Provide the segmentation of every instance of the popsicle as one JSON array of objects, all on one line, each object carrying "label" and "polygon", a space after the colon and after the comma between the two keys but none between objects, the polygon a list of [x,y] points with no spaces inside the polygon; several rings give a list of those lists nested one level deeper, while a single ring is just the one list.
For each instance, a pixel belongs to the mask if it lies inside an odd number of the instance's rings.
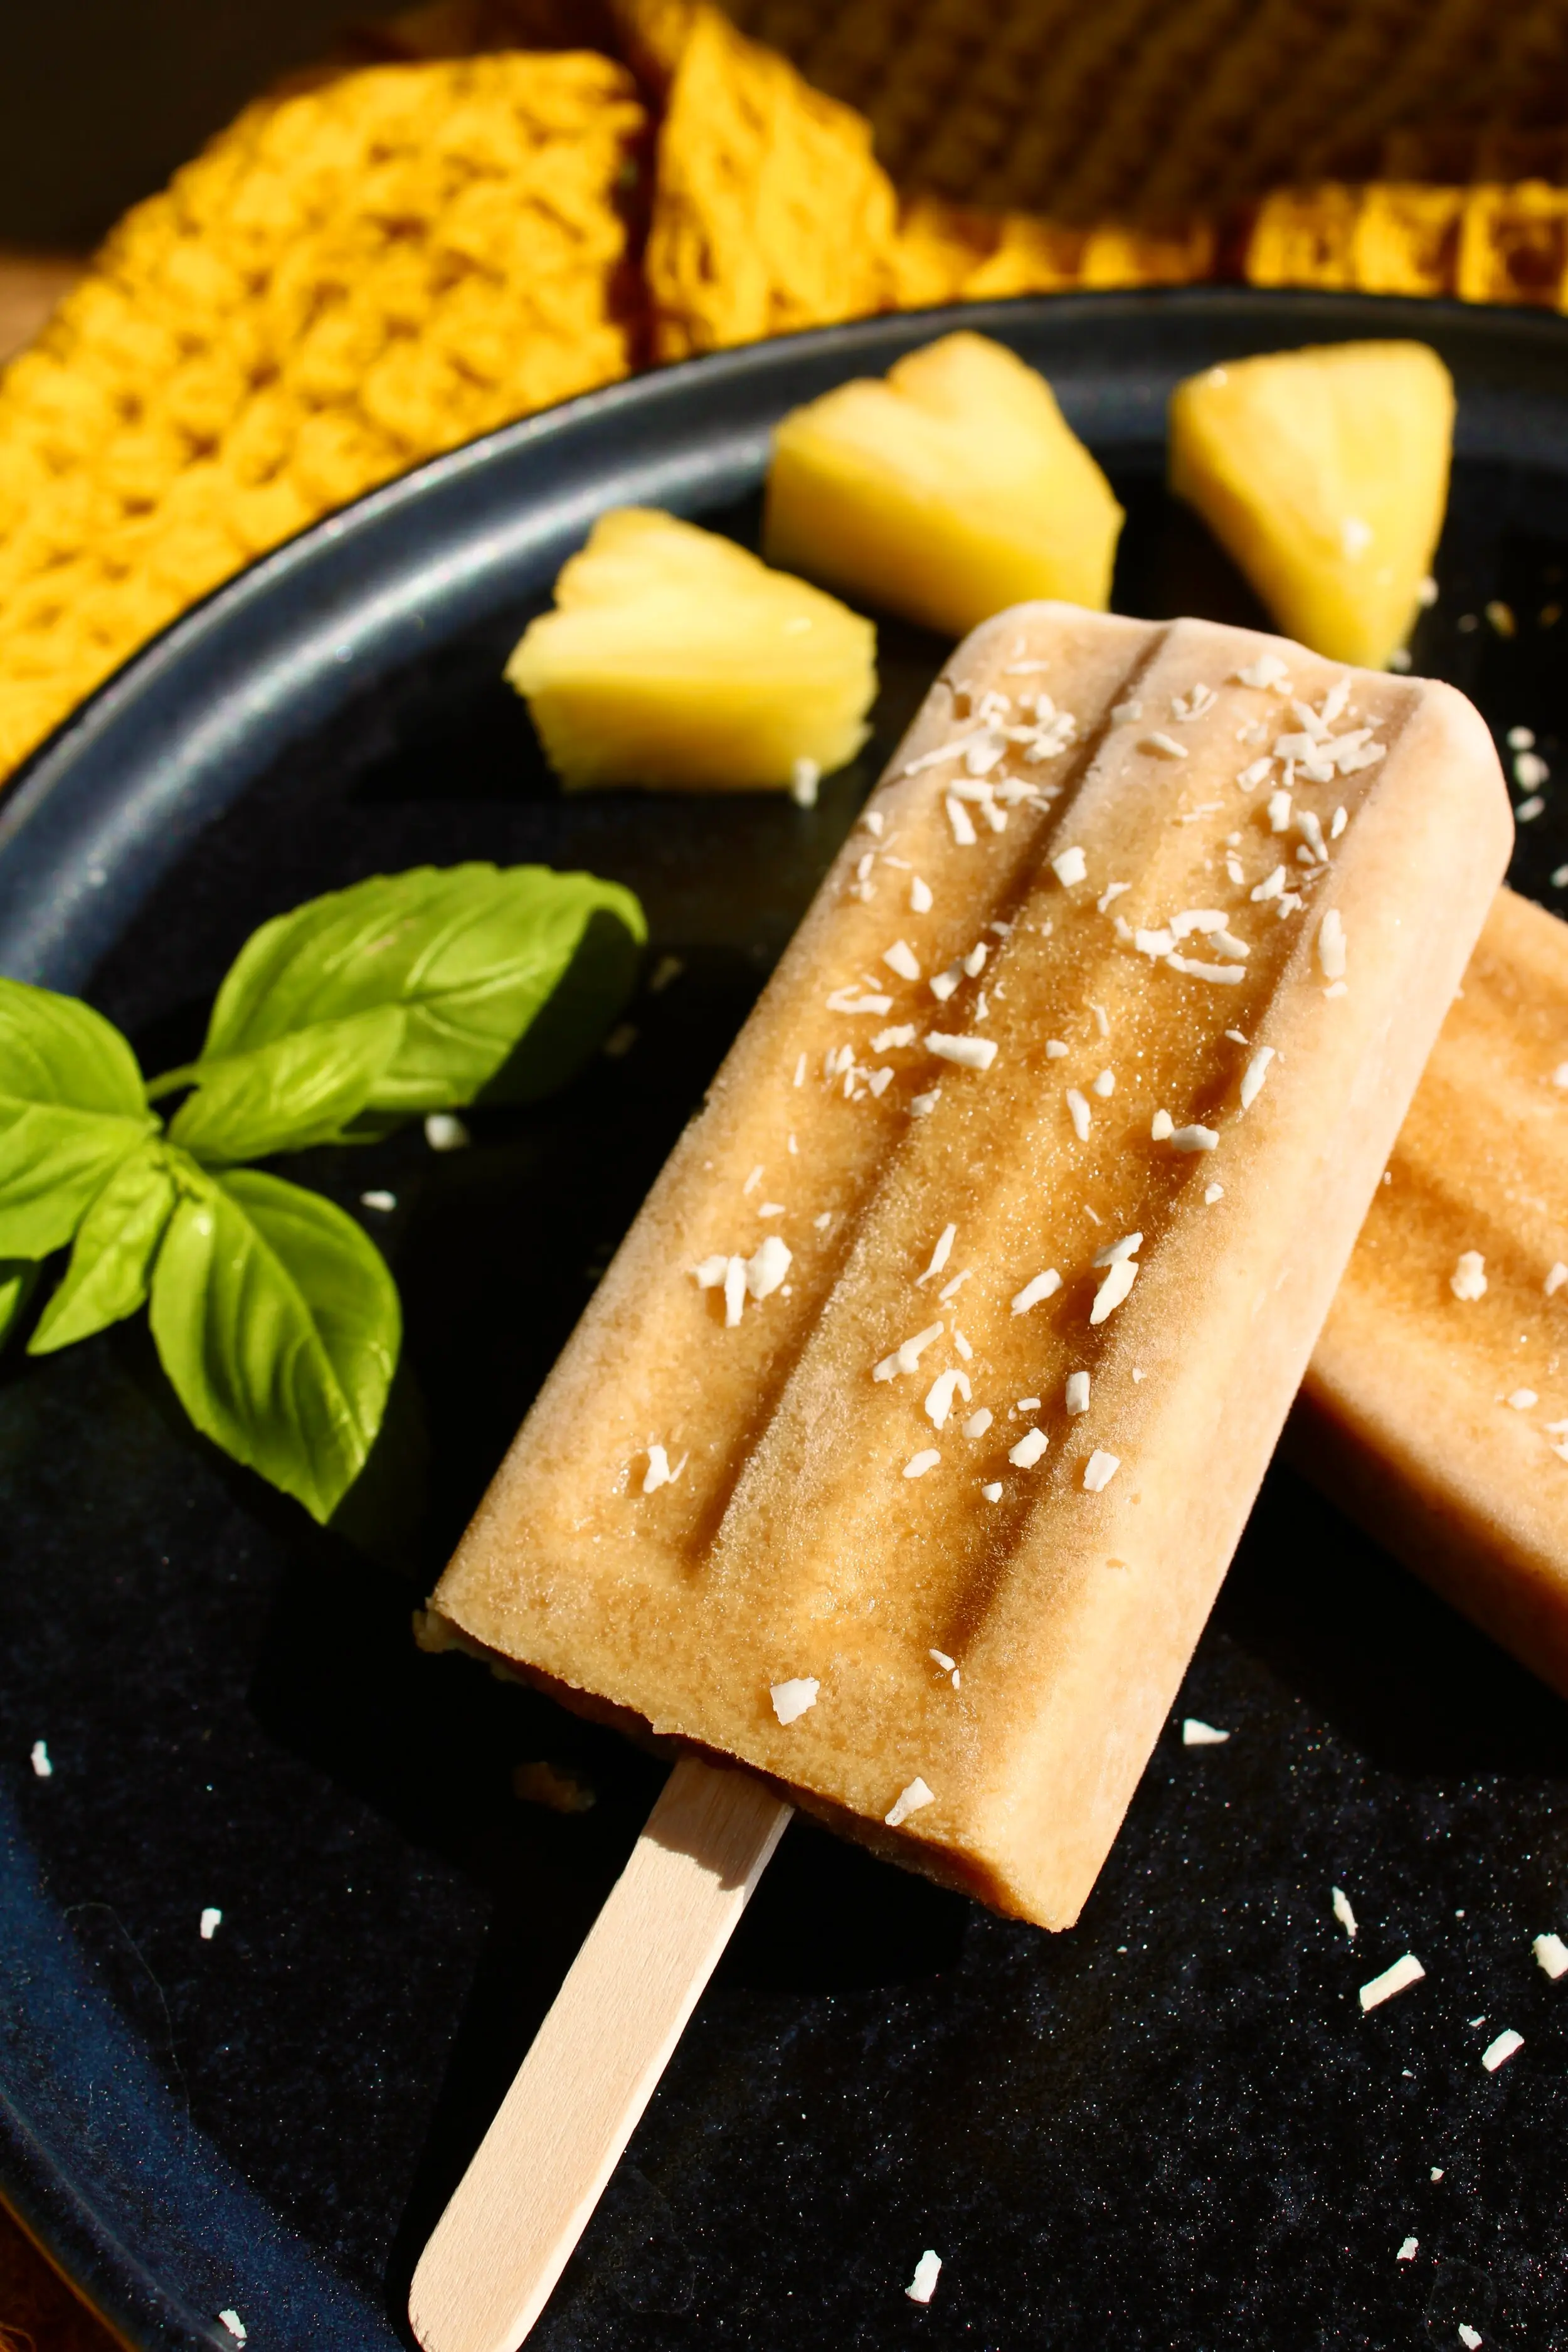
[{"label": "popsicle", "polygon": [[578,1706],[665,1744],[682,1759],[415,2273],[410,2319],[427,2352],[511,2352],[540,2312],[794,1803],[904,1863],[1049,1927],[1076,1918],[1163,1723],[1507,856],[1512,825],[1497,759],[1479,717],[1448,688],[1340,669],[1280,641],[1197,622],[1147,625],[1042,603],[984,624],[952,656],[547,1383],[436,1594],[424,1638],[471,1646]]},{"label": "popsicle", "polygon": [[434,1598],[440,1621],[581,1707],[619,1711],[662,1739],[743,1763],[801,1804],[880,1851],[1051,1928],[1078,1916],[1168,1710],[1505,862],[1512,828],[1496,757],[1478,715],[1448,688],[1338,667],[1278,640],[1193,621],[1149,625],[1047,604],[1022,606],[975,631],[952,659],[551,1377]]},{"label": "popsicle", "polygon": [[1568,1693],[1568,924],[1506,890],[1499,893],[1422,1079],[1316,1348],[1287,1442],[1291,1456],[1389,1549],[1566,1696]]}]

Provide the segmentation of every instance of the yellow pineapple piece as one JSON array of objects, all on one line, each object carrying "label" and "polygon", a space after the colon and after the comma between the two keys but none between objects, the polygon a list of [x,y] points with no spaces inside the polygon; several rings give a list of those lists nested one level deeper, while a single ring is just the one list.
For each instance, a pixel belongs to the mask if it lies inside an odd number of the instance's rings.
[{"label": "yellow pineapple piece", "polygon": [[548,756],[568,790],[625,785],[725,791],[793,787],[808,799],[816,779],[850,760],[869,733],[866,716],[876,691],[875,629],[833,597],[766,564],[733,541],[659,511],[628,507],[605,514],[555,582],[555,610],[532,621],[510,657],[505,675],[527,701]]},{"label": "yellow pineapple piece", "polygon": [[769,557],[889,610],[954,636],[1015,603],[1047,597],[1105,608],[1122,513],[1100,468],[1069,429],[1046,381],[1003,345],[962,331],[906,356],[883,381],[853,380],[789,415],[775,432],[767,490],[764,548]]},{"label": "yellow pineapple piece", "polygon": [[1370,341],[1312,348],[1226,362],[1180,384],[1170,403],[1170,479],[1173,489],[1196,508],[1261,597],[1283,633],[1331,658],[1363,667],[1385,667],[1410,632],[1441,530],[1447,499],[1454,410],[1452,379],[1434,351],[1415,341]]}]

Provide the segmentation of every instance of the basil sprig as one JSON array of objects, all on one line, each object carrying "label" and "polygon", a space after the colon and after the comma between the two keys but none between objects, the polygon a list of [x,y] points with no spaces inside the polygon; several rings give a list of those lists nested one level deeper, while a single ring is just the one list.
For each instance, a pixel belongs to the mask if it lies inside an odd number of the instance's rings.
[{"label": "basil sprig", "polygon": [[[28,1341],[38,1355],[86,1338],[146,1306],[163,1369],[193,1423],[219,1445],[326,1521],[363,1466],[381,1424],[401,1345],[401,1306],[390,1270],[357,1222],[319,1194],[240,1163],[317,1145],[370,1139],[412,1116],[487,1101],[528,1099],[563,1080],[593,1050],[629,992],[647,926],[631,892],[591,876],[475,864],[371,878],[266,923],[244,947],[220,988],[197,1061],[145,1083],[129,1043],[84,1003],[0,977],[0,1340],[26,1308],[43,1259],[68,1244],[71,1256]],[[152,1102],[189,1088],[166,1129]]]}]

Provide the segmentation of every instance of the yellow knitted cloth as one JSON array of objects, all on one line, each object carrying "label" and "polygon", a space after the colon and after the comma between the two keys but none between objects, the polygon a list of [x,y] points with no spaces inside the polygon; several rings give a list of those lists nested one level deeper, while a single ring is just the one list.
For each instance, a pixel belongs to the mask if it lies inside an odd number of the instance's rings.
[{"label": "yellow knitted cloth", "polygon": [[254,556],[394,473],[478,433],[648,363],[883,309],[1065,289],[1192,282],[1208,277],[1564,306],[1568,263],[1568,0],[440,0],[355,37],[316,77],[256,104],[119,228],[33,348],[0,376],[0,777],[150,635]]}]

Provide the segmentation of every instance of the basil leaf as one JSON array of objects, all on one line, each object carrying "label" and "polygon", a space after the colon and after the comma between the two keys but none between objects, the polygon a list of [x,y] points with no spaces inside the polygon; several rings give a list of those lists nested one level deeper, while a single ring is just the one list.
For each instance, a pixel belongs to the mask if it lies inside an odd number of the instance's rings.
[{"label": "basil leaf", "polygon": [[4,1344],[26,1305],[37,1278],[39,1268],[37,1264],[23,1260],[0,1260],[0,1347]]},{"label": "basil leaf", "polygon": [[322,1197],[258,1171],[238,1171],[216,1180],[201,1174],[174,1209],[152,1278],[151,1326],[163,1368],[193,1423],[226,1452],[296,1498],[320,1521],[326,1520],[363,1465],[380,1423],[399,1351],[402,1321],[396,1288],[386,1265],[357,1223]]},{"label": "basil leaf", "polygon": [[140,1072],[130,1046],[112,1025],[82,1002],[7,979],[0,979],[0,1258],[41,1258],[70,1240],[89,1202],[119,1163],[160,1125],[148,1109]]},{"label": "basil leaf", "polygon": [[336,1021],[316,1024],[212,1065],[170,1124],[170,1139],[207,1164],[229,1163],[333,1141],[364,1111],[374,1091],[403,1042],[404,1012],[391,1005]]},{"label": "basil leaf", "polygon": [[47,1304],[28,1344],[29,1354],[44,1354],[88,1337],[134,1313],[146,1301],[153,1263],[175,1204],[176,1188],[168,1150],[161,1142],[151,1142],[121,1163],[87,1212],[78,1230],[67,1271]]},{"label": "basil leaf", "polygon": [[[484,1089],[499,1086],[509,1098],[542,1091],[590,1053],[629,992],[647,924],[632,892],[592,876],[474,864],[373,878],[316,900],[262,927],[242,950],[218,992],[202,1055],[191,1074],[206,1085],[225,1062],[288,1036],[314,1036],[323,1055],[331,1026],[374,1010],[396,1006],[405,1016],[402,1044],[375,1080],[362,1108],[370,1124],[468,1104]],[[530,1065],[517,1051],[548,1001],[570,975],[560,1013]]]}]

